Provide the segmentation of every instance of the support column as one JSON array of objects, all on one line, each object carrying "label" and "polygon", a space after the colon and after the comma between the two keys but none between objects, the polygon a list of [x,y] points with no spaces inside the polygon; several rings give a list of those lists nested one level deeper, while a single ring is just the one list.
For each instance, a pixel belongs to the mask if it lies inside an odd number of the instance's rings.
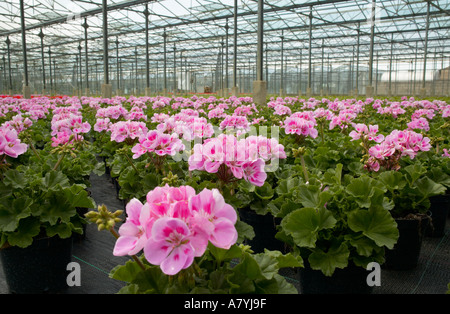
[{"label": "support column", "polygon": [[163,75],[164,77],[164,81],[163,96],[167,96],[167,36],[165,28],[164,31],[163,35],[164,43],[164,71]]},{"label": "support column", "polygon": [[177,94],[177,90],[178,88],[177,83],[176,62],[176,46],[174,43],[174,66],[173,64],[174,82],[173,95],[175,96]]},{"label": "support column", "polygon": [[266,105],[267,101],[267,82],[263,80],[263,52],[264,26],[263,11],[264,5],[263,0],[258,0],[258,27],[257,36],[258,40],[257,47],[257,57],[256,64],[257,68],[256,75],[257,73],[256,81],[253,82],[253,99],[256,104],[261,106]]},{"label": "support column", "polygon": [[57,81],[56,62],[57,61],[53,60],[53,71],[55,80],[54,81],[54,91],[55,95],[58,94],[57,91]]},{"label": "support column", "polygon": [[392,97],[392,68],[393,50],[393,32],[391,35],[390,58],[389,67],[389,76],[388,91],[387,95],[388,97]]},{"label": "support column", "polygon": [[360,23],[358,23],[357,34],[357,49],[356,54],[357,52],[356,69],[356,80],[355,85],[356,83],[355,90],[355,97],[358,97],[359,93],[359,70],[360,52]]},{"label": "support column", "polygon": [[[140,95],[139,94],[138,85],[138,60],[137,55],[138,55],[137,51],[137,47],[135,47],[135,73],[134,71],[135,79],[135,86],[134,91],[136,96]],[[148,96],[150,95],[145,95]]]},{"label": "support column", "polygon": [[117,36],[116,39],[116,68],[117,84],[116,95],[121,97],[122,93],[120,82],[120,70],[119,51],[119,41]]},{"label": "support column", "polygon": [[[145,25],[146,51],[146,79],[145,96],[149,96],[151,95],[150,82],[150,74],[149,53],[149,14],[148,5],[146,2],[145,7],[144,13],[145,19]],[[137,90],[137,85],[136,88]]]},{"label": "support column", "polygon": [[108,43],[108,32],[107,25],[108,27],[107,18],[107,0],[102,0],[102,6],[103,26],[102,24],[103,30],[103,59],[104,77],[104,81],[101,87],[101,93],[103,98],[112,98],[112,87],[109,80],[109,66]]},{"label": "support column", "polygon": [[418,42],[416,41],[415,58],[414,65],[413,88],[412,96],[416,96],[416,88],[417,70],[417,63],[418,59],[417,55],[418,49]]},{"label": "support column", "polygon": [[366,97],[370,99],[373,95],[374,88],[373,87],[373,60],[374,44],[374,40],[375,18],[375,1],[377,0],[372,0],[371,17],[371,21],[370,25],[371,25],[370,39],[369,56],[369,70],[368,77],[369,75],[368,84],[366,87]]},{"label": "support column", "polygon": [[50,46],[48,51],[49,57],[49,62],[50,78],[50,95],[52,95],[54,94],[53,81],[52,64],[51,51]]},{"label": "support column", "polygon": [[84,28],[85,50],[85,58],[86,78],[86,83],[85,96],[89,96],[90,94],[89,75],[89,64],[88,59],[89,61],[88,50],[88,37],[87,30],[89,26],[87,23],[87,19],[85,17],[83,25],[81,26]]},{"label": "support column", "polygon": [[427,60],[428,40],[429,25],[430,11],[430,2],[427,2],[427,9],[426,24],[426,28],[424,44],[424,65],[423,69],[422,86],[420,93],[421,98],[422,97],[426,97],[427,93],[426,86],[426,66]]},{"label": "support column", "polygon": [[79,53],[79,72],[80,84],[79,88],[77,92],[77,96],[80,97],[82,96],[83,85],[83,81],[82,77],[83,73],[82,68],[82,51],[81,40],[78,47]]},{"label": "support column", "polygon": [[11,42],[9,38],[9,36],[7,36],[7,38],[5,42],[7,45],[8,64],[9,85],[9,95],[12,95],[13,91],[12,90],[12,77],[11,60],[10,46]]},{"label": "support column", "polygon": [[324,49],[324,39],[322,39],[321,60],[321,77],[320,94],[322,98],[324,95],[324,91],[323,87],[324,83]]},{"label": "support column", "polygon": [[6,74],[7,73],[6,68],[6,59],[4,55],[2,57],[3,64],[2,71],[3,78],[2,83],[2,93],[7,94],[7,88],[5,86],[7,85],[7,81]]},{"label": "support column", "polygon": [[228,32],[229,28],[228,19],[226,19],[226,23],[225,28],[226,32],[225,51],[225,84],[224,88],[223,97],[228,98],[229,92],[229,76],[228,72],[229,64],[229,53],[228,48],[229,50]]},{"label": "support column", "polygon": [[282,30],[282,34],[280,38],[281,40],[281,73],[280,88],[279,95],[280,97],[284,97],[285,96],[284,89],[284,30]]},{"label": "support column", "polygon": [[298,95],[300,99],[301,98],[302,92],[302,49],[300,49],[300,54],[299,71],[299,91]]},{"label": "support column", "polygon": [[309,100],[312,94],[312,6],[310,6],[309,21],[309,59],[308,64],[309,62],[308,75],[308,84],[306,92],[306,96]]},{"label": "support column", "polygon": [[41,92],[43,96],[45,96],[47,92],[46,87],[46,79],[45,64],[44,47],[44,43],[43,41],[44,35],[41,27],[39,34],[37,35],[40,37],[41,47],[41,58],[42,72],[42,76],[43,88]]},{"label": "support column", "polygon": [[234,96],[238,96],[239,94],[239,89],[237,85],[237,21],[238,5],[238,1],[234,0],[234,44],[233,48],[234,52],[233,57],[234,57],[233,70],[233,80],[232,95]]},{"label": "support column", "polygon": [[23,57],[24,73],[23,95],[24,99],[30,99],[31,97],[31,93],[29,85],[28,68],[27,56],[26,37],[25,21],[24,8],[24,0],[20,0],[20,8],[21,20],[22,42]]}]

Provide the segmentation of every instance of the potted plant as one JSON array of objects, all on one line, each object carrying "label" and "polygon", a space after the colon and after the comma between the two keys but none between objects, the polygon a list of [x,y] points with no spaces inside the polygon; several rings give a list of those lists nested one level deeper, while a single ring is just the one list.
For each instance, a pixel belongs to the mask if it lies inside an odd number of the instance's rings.
[{"label": "potted plant", "polygon": [[74,153],[74,147],[67,143],[61,146],[61,155],[50,154],[46,149],[35,149],[31,138],[24,131],[21,135],[30,140],[28,146],[24,144],[9,134],[4,137],[12,144],[2,152],[4,161],[7,156],[15,158],[13,163],[3,163],[0,186],[0,253],[2,260],[2,265],[11,293],[32,293],[57,292],[66,287],[66,268],[71,259],[72,233],[82,233],[85,219],[79,215],[76,208],[92,208],[95,204],[89,196],[85,185],[75,183],[59,168],[65,154]]},{"label": "potted plant", "polygon": [[387,190],[387,196],[393,200],[394,206],[392,213],[398,224],[400,233],[399,241],[394,249],[387,252],[386,267],[394,269],[411,269],[417,266],[422,240],[430,223],[430,217],[428,211],[430,207],[430,197],[445,193],[446,188],[441,184],[432,180],[428,167],[424,165],[427,159],[417,157],[431,150],[430,139],[412,130],[406,129],[404,130],[394,130],[381,141],[372,147],[365,146],[367,153],[365,157],[365,169],[370,171],[372,177],[384,184]]},{"label": "potted plant", "polygon": [[291,247],[293,254],[301,256],[305,263],[305,267],[299,270],[301,293],[370,293],[371,289],[366,282],[367,273],[366,268],[369,263],[375,262],[383,265],[385,249],[392,249],[398,238],[398,232],[397,225],[390,212],[393,207],[393,201],[385,196],[386,187],[366,174],[356,176],[349,173],[344,174],[342,164],[338,164],[335,169],[330,169],[322,174],[314,174],[310,173],[308,183],[300,178],[297,186],[291,186],[291,193],[287,203],[281,207],[281,229],[276,236]]},{"label": "potted plant", "polygon": [[0,253],[3,268],[9,288],[12,293],[33,293],[58,292],[66,287],[67,265],[71,260],[72,236],[74,232],[81,233],[84,220],[77,212],[77,207],[93,208],[94,204],[83,185],[69,183],[69,179],[60,171],[56,170],[44,171],[25,165],[6,171],[0,185],[1,194],[0,203]]},{"label": "potted plant", "polygon": [[203,189],[199,194],[190,186],[173,187],[166,185],[148,192],[144,203],[134,198],[126,205],[127,219],[119,228],[118,233],[113,227],[119,222],[122,211],[111,213],[104,205],[86,215],[90,220],[97,223],[99,230],[109,230],[117,239],[113,253],[118,256],[131,255],[133,260],[113,268],[110,277],[128,283],[118,293],[135,294],[209,293],[297,293],[296,289],[277,273],[280,267],[300,267],[302,262],[290,255],[283,255],[279,252],[267,252],[253,255],[249,247],[237,244],[242,240],[242,236],[235,227],[238,217],[235,209],[227,203],[217,189]]}]

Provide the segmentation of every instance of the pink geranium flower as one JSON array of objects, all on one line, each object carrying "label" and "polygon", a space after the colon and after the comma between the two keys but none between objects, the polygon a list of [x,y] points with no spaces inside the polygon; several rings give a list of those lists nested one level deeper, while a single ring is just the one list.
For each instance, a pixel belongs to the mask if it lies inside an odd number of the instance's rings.
[{"label": "pink geranium flower", "polygon": [[21,143],[16,130],[12,128],[0,128],[0,155],[4,154],[9,156],[13,158],[17,158],[20,155],[26,152],[28,148],[28,144]]},{"label": "pink geranium flower", "polygon": [[127,220],[119,229],[119,236],[114,248],[114,255],[120,256],[125,255],[133,255],[143,250],[145,257],[149,263],[160,266],[164,274],[173,275],[190,266],[195,258],[203,255],[209,242],[217,247],[228,249],[236,242],[238,234],[234,226],[237,220],[237,214],[233,207],[226,203],[222,195],[215,189],[211,190],[205,189],[197,195],[191,186],[171,187],[167,185],[163,187],[158,187],[148,193],[145,205],[135,198],[127,204]]},{"label": "pink geranium flower", "polygon": [[217,189],[210,190],[205,189],[191,199],[189,203],[189,207],[193,214],[190,222],[193,228],[198,232],[204,233],[212,244],[217,247],[227,249],[236,242],[238,234],[234,226],[237,220],[237,215],[232,205],[226,204],[224,199]]},{"label": "pink geranium flower", "polygon": [[349,134],[349,135],[352,139],[352,141],[360,139],[362,137],[364,137],[371,141],[378,143],[382,142],[384,140],[384,136],[381,134],[377,134],[378,132],[378,125],[371,125],[367,126],[364,124],[355,124],[354,126],[355,130],[352,130]]},{"label": "pink geranium flower", "polygon": [[119,227],[119,233],[120,236],[116,242],[113,253],[115,256],[134,255],[142,250],[149,237],[147,228],[150,218],[150,211],[146,210],[142,210],[143,204],[138,200],[134,198],[126,205],[127,221]]},{"label": "pink geranium flower", "polygon": [[243,170],[243,175],[244,179],[245,179],[254,185],[259,186],[263,186],[268,174],[264,171],[265,162],[261,159],[257,159],[256,161],[251,161],[247,162],[242,166]]},{"label": "pink geranium flower", "polygon": [[284,126],[286,134],[295,134],[306,137],[309,136],[313,138],[315,138],[318,136],[318,132],[315,128],[315,124],[313,121],[300,117],[293,116],[286,118],[284,122]]},{"label": "pink geranium flower", "polygon": [[177,218],[163,217],[155,222],[152,229],[151,237],[144,246],[144,254],[148,262],[155,265],[159,265],[164,273],[168,275],[175,275],[181,270],[190,266],[194,259],[194,249],[190,243],[191,233],[190,229],[184,221]]}]

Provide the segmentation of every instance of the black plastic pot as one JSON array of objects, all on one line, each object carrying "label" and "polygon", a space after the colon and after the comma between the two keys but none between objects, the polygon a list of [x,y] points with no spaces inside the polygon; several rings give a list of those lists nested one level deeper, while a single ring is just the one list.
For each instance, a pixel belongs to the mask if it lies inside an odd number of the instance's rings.
[{"label": "black plastic pot", "polygon": [[386,249],[384,268],[395,270],[409,270],[417,267],[424,235],[425,234],[430,223],[430,217],[427,215],[418,215],[410,218],[399,218],[395,219],[398,225],[399,235],[399,239],[392,250]]},{"label": "black plastic pot", "polygon": [[351,265],[342,269],[336,269],[332,276],[326,276],[319,270],[313,270],[305,262],[305,268],[298,268],[298,277],[300,290],[299,294],[371,294],[373,290],[373,287],[367,284],[367,276],[371,273],[364,268]]},{"label": "black plastic pot", "polygon": [[72,250],[72,238],[64,239],[57,237],[35,239],[32,245],[26,248],[10,247],[0,250],[0,255],[3,269],[10,292],[14,294],[30,294],[59,293],[63,292],[67,287],[67,277],[69,273],[66,266],[71,262]]},{"label": "black plastic pot", "polygon": [[276,218],[269,213],[265,215],[260,215],[250,209],[239,209],[240,219],[253,227],[255,233],[255,237],[251,240],[246,240],[246,244],[251,246],[252,250],[256,253],[263,253],[265,248],[269,250],[278,250],[284,253],[285,249],[285,244],[281,241],[275,238],[275,234],[278,232],[276,227],[281,221],[281,219]]},{"label": "black plastic pot", "polygon": [[432,237],[440,237],[444,236],[445,232],[446,223],[450,208],[450,194],[445,194],[443,195],[439,195],[431,197],[430,200],[431,205],[429,210],[431,214],[431,223],[430,228],[427,229],[426,235]]}]

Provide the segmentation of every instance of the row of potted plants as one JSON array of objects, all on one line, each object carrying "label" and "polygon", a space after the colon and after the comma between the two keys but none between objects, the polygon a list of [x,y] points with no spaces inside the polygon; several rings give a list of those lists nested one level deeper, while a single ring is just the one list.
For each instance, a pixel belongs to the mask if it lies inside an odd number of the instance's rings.
[{"label": "row of potted plants", "polygon": [[[348,279],[355,271],[363,274],[364,285],[357,291],[367,291],[365,267],[373,261],[391,268],[415,267],[418,255],[397,262],[394,252],[404,256],[400,244],[407,241],[401,225],[413,221],[419,231],[417,253],[420,253],[421,227],[438,220],[429,219],[431,201],[439,195],[448,195],[449,173],[448,144],[450,107],[444,100],[427,101],[404,98],[399,101],[384,100],[271,98],[265,107],[257,107],[250,97],[210,98],[194,97],[141,97],[36,99],[19,101],[8,99],[2,103],[5,123],[25,117],[34,121],[28,129],[18,133],[29,149],[19,156],[11,157],[9,168],[3,172],[4,203],[0,229],[3,246],[13,244],[19,234],[18,225],[38,216],[35,201],[58,196],[53,204],[70,204],[70,213],[58,214],[55,208],[50,209],[52,219],[43,218],[40,227],[48,229],[47,235],[69,236],[70,231],[80,230],[75,220],[83,219],[72,208],[96,208],[86,191],[90,172],[100,174],[106,169],[116,183],[118,196],[125,203],[123,224],[117,225],[121,212],[111,213],[103,206],[86,216],[117,237],[115,254],[133,256],[133,260],[113,270],[112,277],[129,283],[121,292],[128,293],[214,292],[241,293],[298,293],[278,272],[281,267],[298,268],[302,293],[308,293],[307,282],[318,282],[317,274],[328,280],[349,269],[352,273],[342,275]],[[35,175],[43,185],[44,196],[31,197],[28,213],[23,211],[16,198],[28,192],[18,182]],[[260,231],[259,222],[262,218],[270,224]],[[161,242],[173,243],[169,250]],[[103,157],[104,164],[98,162],[96,157]]]}]

